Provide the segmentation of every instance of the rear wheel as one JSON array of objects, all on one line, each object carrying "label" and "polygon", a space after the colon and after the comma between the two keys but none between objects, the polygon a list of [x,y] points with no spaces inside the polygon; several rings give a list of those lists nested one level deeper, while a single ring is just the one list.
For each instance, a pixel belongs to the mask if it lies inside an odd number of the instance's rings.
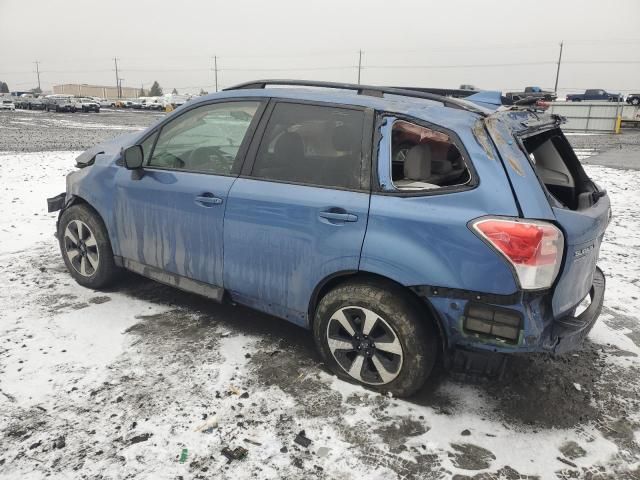
[{"label": "rear wheel", "polygon": [[634,98],[631,100],[631,104],[633,105],[637,105],[640,104],[640,98]]},{"label": "rear wheel", "polygon": [[97,289],[107,286],[115,277],[117,273],[117,268],[114,262],[113,254],[107,231],[102,220],[94,210],[85,205],[74,205],[64,211],[61,216],[58,227],[58,236],[61,252],[67,268],[75,280],[82,286]]},{"label": "rear wheel", "polygon": [[353,382],[358,382],[378,391],[389,392],[398,396],[409,396],[423,386],[436,361],[438,344],[435,330],[427,313],[418,303],[399,287],[376,282],[360,282],[341,285],[325,295],[319,303],[315,314],[314,333],[316,344],[327,366],[340,378]]}]

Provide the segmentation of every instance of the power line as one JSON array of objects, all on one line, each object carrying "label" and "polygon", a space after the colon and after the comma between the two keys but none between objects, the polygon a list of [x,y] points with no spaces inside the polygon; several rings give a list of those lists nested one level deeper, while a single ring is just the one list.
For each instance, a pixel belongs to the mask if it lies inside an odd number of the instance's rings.
[{"label": "power line", "polygon": [[539,61],[535,62],[500,63],[484,64],[451,64],[429,65],[367,65],[364,69],[445,69],[468,68],[498,68],[524,66],[534,66],[556,64],[552,61]]}]

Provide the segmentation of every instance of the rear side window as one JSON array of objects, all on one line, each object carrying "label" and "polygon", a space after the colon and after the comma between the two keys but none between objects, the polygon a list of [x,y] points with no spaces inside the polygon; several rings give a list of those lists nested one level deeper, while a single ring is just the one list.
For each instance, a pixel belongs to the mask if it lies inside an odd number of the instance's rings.
[{"label": "rear side window", "polygon": [[447,134],[402,120],[398,120],[393,123],[391,147],[391,174],[394,187],[400,191],[420,191],[437,189],[443,187],[468,184],[471,179],[470,173],[460,152]]},{"label": "rear side window", "polygon": [[363,111],[331,107],[286,103],[279,103],[274,108],[258,150],[251,175],[260,178],[312,185],[356,189],[360,187],[360,179],[362,156],[362,142],[364,115]]}]

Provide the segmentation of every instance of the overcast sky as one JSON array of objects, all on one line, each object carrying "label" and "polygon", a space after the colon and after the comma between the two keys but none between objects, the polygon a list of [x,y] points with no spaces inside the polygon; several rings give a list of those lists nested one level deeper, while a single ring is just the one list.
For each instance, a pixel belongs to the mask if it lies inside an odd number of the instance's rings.
[{"label": "overcast sky", "polygon": [[123,85],[147,88],[157,79],[165,90],[194,91],[214,89],[213,56],[218,55],[219,87],[257,78],[297,78],[357,82],[358,51],[362,49],[362,83],[408,86],[457,87],[463,83],[506,91],[536,85],[553,89],[560,40],[565,40],[559,87],[561,93],[599,87],[615,92],[640,91],[640,0],[545,0],[527,1],[511,0],[365,1],[345,0],[251,1],[77,0],[0,0],[0,80],[8,83],[11,90],[26,90],[37,85],[34,60],[40,61],[42,88],[47,89],[58,83],[116,84],[113,58],[117,56]]}]

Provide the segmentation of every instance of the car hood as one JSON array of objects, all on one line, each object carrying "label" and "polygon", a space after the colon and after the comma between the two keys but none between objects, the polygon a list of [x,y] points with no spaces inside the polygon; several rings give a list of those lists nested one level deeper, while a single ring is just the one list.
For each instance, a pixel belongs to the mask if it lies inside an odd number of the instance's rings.
[{"label": "car hood", "polygon": [[124,149],[136,143],[136,141],[140,135],[140,132],[135,132],[118,136],[110,140],[97,145],[85,151],[76,158],[76,167],[83,168],[93,164],[97,155],[102,154],[112,156],[119,154]]}]

